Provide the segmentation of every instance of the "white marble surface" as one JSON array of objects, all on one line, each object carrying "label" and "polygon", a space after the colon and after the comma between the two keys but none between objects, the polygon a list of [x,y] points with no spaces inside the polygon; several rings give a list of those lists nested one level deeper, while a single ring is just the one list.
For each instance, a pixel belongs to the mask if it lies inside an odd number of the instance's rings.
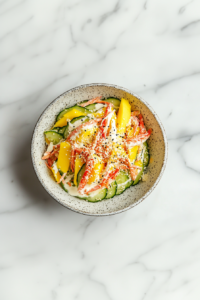
[{"label": "white marble surface", "polygon": [[[196,0],[140,0],[99,1],[83,0],[0,0],[0,117],[1,121],[0,166],[1,199],[0,206],[0,300],[84,300],[88,299],[137,300],[200,300],[200,294],[200,116],[200,2]],[[169,141],[169,157],[167,169],[159,185],[147,200],[132,210],[112,217],[97,218],[83,216],[72,212],[59,205],[43,190],[32,169],[30,157],[30,141],[35,122],[46,105],[58,95],[72,87],[90,82],[105,82],[121,85],[143,96],[153,107],[160,117],[165,127]]]}]

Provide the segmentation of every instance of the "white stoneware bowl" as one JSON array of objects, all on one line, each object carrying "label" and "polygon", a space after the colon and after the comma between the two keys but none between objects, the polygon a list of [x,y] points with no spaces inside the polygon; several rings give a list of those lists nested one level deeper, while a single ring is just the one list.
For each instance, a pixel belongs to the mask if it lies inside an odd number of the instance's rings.
[{"label": "white stoneware bowl", "polygon": [[[96,84],[89,84],[76,87],[64,93],[51,102],[41,115],[35,127],[32,140],[31,151],[33,165],[38,178],[41,183],[48,193],[57,201],[64,206],[76,212],[88,215],[97,216],[107,216],[122,212],[132,208],[143,201],[154,189],[160,180],[165,169],[167,158],[167,138],[163,127],[158,117],[151,107],[143,100],[132,92],[124,88],[115,85],[98,83]],[[72,106],[79,102],[87,99],[91,99],[97,96],[123,98],[127,99],[131,103],[132,109],[140,110],[144,118],[144,121],[147,129],[152,128],[153,132],[148,140],[149,150],[152,161],[147,167],[148,177],[147,181],[141,181],[136,186],[132,186],[119,196],[115,196],[114,198],[95,203],[86,202],[85,200],[80,200],[66,193],[55,181],[50,172],[41,158],[45,150],[44,131],[48,130],[55,123],[55,119],[58,113],[65,108]]]}]

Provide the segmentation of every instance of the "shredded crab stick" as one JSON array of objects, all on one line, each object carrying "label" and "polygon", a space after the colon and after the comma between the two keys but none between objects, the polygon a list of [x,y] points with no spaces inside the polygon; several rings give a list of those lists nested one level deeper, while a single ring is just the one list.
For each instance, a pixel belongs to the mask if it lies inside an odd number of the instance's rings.
[{"label": "shredded crab stick", "polygon": [[112,106],[108,105],[107,109],[105,112],[104,118],[103,118],[98,132],[96,136],[95,141],[93,145],[93,150],[94,148],[96,152],[103,155],[104,158],[108,156],[108,153],[110,152],[110,148],[109,150],[107,146],[106,149],[102,147],[103,142],[104,142],[106,137],[107,137],[109,127],[112,117],[114,113],[114,111],[112,111]]},{"label": "shredded crab stick", "polygon": [[90,105],[91,104],[99,103],[106,104],[110,105],[112,103],[108,102],[105,101],[99,99],[103,98],[102,97],[101,95],[100,97],[92,98],[94,99],[87,101],[89,102],[85,102],[79,105],[83,107]]},{"label": "shredded crab stick", "polygon": [[51,167],[47,164],[49,163],[45,162],[46,166],[51,170]]},{"label": "shredded crab stick", "polygon": [[140,112],[139,110],[134,110],[136,111],[131,112],[131,116],[137,116],[141,113]]},{"label": "shredded crab stick", "polygon": [[61,177],[57,183],[60,184],[58,183],[63,182],[64,178],[65,177],[67,173],[64,173]]},{"label": "shredded crab stick", "polygon": [[126,141],[126,145],[130,147],[131,147],[142,144],[143,143],[149,138],[152,132],[152,129],[149,129],[146,133],[138,135],[138,136],[132,138],[128,138]]},{"label": "shredded crab stick", "polygon": [[56,153],[59,152],[60,146],[61,145],[58,145],[55,150],[54,150],[51,152],[45,152],[43,158],[42,156],[42,160],[46,160],[47,159]]},{"label": "shredded crab stick", "polygon": [[129,168],[125,165],[121,164],[122,165],[117,166],[115,170],[109,172],[108,170],[107,172],[103,177],[103,179],[101,183],[97,185],[93,188],[87,191],[84,192],[87,194],[88,194],[92,192],[97,191],[99,189],[105,188],[106,187],[107,189],[110,183],[110,181],[114,180],[118,174],[120,170],[125,170]]},{"label": "shredded crab stick", "polygon": [[131,116],[131,125],[134,126],[134,130],[135,128],[134,133],[135,134],[137,129],[139,125],[139,121],[137,117],[132,115]]},{"label": "shredded crab stick", "polygon": [[106,174],[104,177],[104,178],[101,183],[101,184],[96,185],[95,187],[85,192],[86,193],[88,194],[95,191],[99,189],[101,189],[108,186],[109,185],[109,181],[112,179],[114,180],[120,170],[119,168],[111,172]]},{"label": "shredded crab stick", "polygon": [[[112,116],[113,112],[111,111],[112,105],[111,106],[109,102],[108,108],[105,113],[104,117],[102,120],[99,130],[96,135],[95,138],[94,142],[91,149],[91,152],[92,154],[98,145],[96,144],[100,142],[98,141],[101,140],[105,138],[107,133],[108,127],[108,117],[110,114],[110,118]],[[91,155],[89,156],[88,157],[86,163],[86,168],[80,183],[78,189],[78,191],[82,194],[84,194],[84,189],[87,182],[94,166],[94,159]]]},{"label": "shredded crab stick", "polygon": [[94,125],[100,122],[102,118],[98,118],[98,119],[91,120],[83,124],[79,125],[76,129],[71,132],[67,138],[67,141],[70,141],[72,136],[76,134],[81,130],[82,130],[88,126],[89,125]]},{"label": "shredded crab stick", "polygon": [[119,160],[122,161],[125,165],[126,163],[127,168],[129,168],[131,176],[131,179],[134,181],[136,179],[138,172],[137,173],[138,169],[142,169],[140,167],[135,165],[131,163],[130,159],[128,157],[124,159],[123,158]]},{"label": "shredded crab stick", "polygon": [[91,155],[90,157],[88,157],[86,164],[86,168],[84,173],[79,184],[78,190],[80,194],[84,194],[84,190],[85,186],[86,185],[89,178],[92,172],[92,170],[94,166],[94,159]]},{"label": "shredded crab stick", "polygon": [[74,171],[75,161],[76,151],[74,146],[72,146],[71,151],[71,169],[73,173]]},{"label": "shredded crab stick", "polygon": [[146,128],[145,127],[143,118],[141,114],[138,115],[140,129],[140,133],[142,134],[146,133]]},{"label": "shredded crab stick", "polygon": [[103,97],[101,96],[99,97],[97,97],[87,101],[88,102],[81,103],[80,106],[84,107],[90,105],[90,104],[99,103],[96,101],[101,101],[99,100]]},{"label": "shredded crab stick", "polygon": [[100,128],[102,135],[103,138],[105,138],[108,130],[111,118],[114,112],[115,111],[110,110],[112,109],[112,106],[108,106],[105,113],[104,117],[101,124]]},{"label": "shredded crab stick", "polygon": [[49,167],[53,167],[52,166],[55,160],[56,161],[57,160],[57,156],[53,155],[55,156],[51,156],[51,157],[47,159],[47,164],[48,162]]},{"label": "shredded crab stick", "polygon": [[90,153],[90,149],[88,148],[89,149],[84,148],[80,148],[75,145],[72,145],[71,160],[71,170],[74,172],[75,163],[76,153],[81,154],[82,158],[86,161],[88,156]]},{"label": "shredded crab stick", "polygon": [[128,138],[133,136],[137,135],[137,132],[138,134],[140,130],[139,123],[139,119],[135,116],[131,114],[130,120],[129,121],[129,125],[126,129],[126,135]]},{"label": "shredded crab stick", "polygon": [[103,143],[104,143],[107,136],[110,122],[112,116],[114,112],[111,112],[103,119],[99,129],[99,131],[96,139],[94,148],[97,153],[103,153],[105,152],[105,148],[103,148]]}]

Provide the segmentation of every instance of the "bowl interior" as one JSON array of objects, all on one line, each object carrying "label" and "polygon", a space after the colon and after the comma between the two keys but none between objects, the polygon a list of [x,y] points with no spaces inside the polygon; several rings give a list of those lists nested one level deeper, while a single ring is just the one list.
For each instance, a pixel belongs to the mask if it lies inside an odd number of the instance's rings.
[{"label": "bowl interior", "polygon": [[[37,176],[44,187],[53,198],[63,205],[73,210],[84,214],[93,215],[108,215],[120,212],[136,205],[142,201],[155,187],[165,167],[167,153],[166,148],[166,138],[162,126],[155,113],[141,99],[125,89],[110,85],[100,84],[94,84],[90,85],[86,85],[75,88],[66,92],[51,103],[42,114],[35,128],[32,141],[32,155],[33,163]],[[51,173],[41,159],[46,147],[43,133],[53,126],[57,114],[65,108],[74,105],[78,102],[88,99],[91,99],[97,96],[123,98],[128,99],[133,109],[140,110],[144,118],[144,121],[147,129],[152,128],[153,132],[148,142],[150,155],[152,161],[147,168],[148,172],[148,176],[145,182],[141,181],[138,185],[130,187],[122,194],[111,199],[95,203],[90,203],[83,200],[80,200],[67,194],[55,181]]]}]

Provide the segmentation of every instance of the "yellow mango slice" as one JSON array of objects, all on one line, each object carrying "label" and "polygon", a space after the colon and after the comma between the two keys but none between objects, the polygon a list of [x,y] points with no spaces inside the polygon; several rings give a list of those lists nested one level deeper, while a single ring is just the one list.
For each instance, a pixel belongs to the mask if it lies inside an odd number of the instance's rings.
[{"label": "yellow mango slice", "polygon": [[127,136],[127,138],[129,138],[133,137],[134,133],[134,127],[133,127],[129,125],[127,128],[126,132]]},{"label": "yellow mango slice", "polygon": [[132,127],[132,125],[128,125],[126,128],[126,132],[127,138],[130,138],[135,136],[139,134],[140,128],[141,127],[137,126],[136,131],[134,134],[135,128],[134,124]]},{"label": "yellow mango slice", "polygon": [[106,108],[102,108],[102,109],[96,112],[92,113],[92,115],[96,118],[100,118],[104,116]]},{"label": "yellow mango slice", "polygon": [[97,132],[98,128],[92,127],[91,128],[84,130],[77,136],[76,141],[76,142],[89,143],[91,142],[93,138],[95,133]]},{"label": "yellow mango slice", "polygon": [[138,135],[140,131],[140,127],[137,127],[136,131],[135,136]]},{"label": "yellow mango slice", "polygon": [[[129,149],[128,150],[128,155],[131,162],[133,162],[136,158],[138,150],[138,146],[135,146]],[[140,130],[140,129],[141,128],[137,127],[135,135],[134,134],[134,128],[130,128],[132,127],[128,128],[127,133],[128,137],[132,137],[138,135]]]},{"label": "yellow mango slice", "polygon": [[52,166],[51,169],[51,170],[53,174],[56,181],[58,182],[60,180],[61,176],[58,170],[57,173]]},{"label": "yellow mango slice", "polygon": [[54,127],[62,127],[67,125],[69,119],[70,120],[71,120],[76,117],[83,116],[87,115],[87,114],[80,111],[76,109],[71,109],[73,110],[68,111],[60,120],[55,123]]},{"label": "yellow mango slice", "polygon": [[119,144],[121,144],[119,140],[119,143],[113,143],[113,149],[110,157],[111,161],[111,163],[113,162],[117,163],[115,162],[118,162],[119,158],[127,158],[127,154],[122,145]]},{"label": "yellow mango slice", "polygon": [[58,169],[64,173],[66,173],[68,171],[70,163],[71,150],[71,146],[70,143],[65,141],[65,142],[60,143],[60,149],[57,164]]},{"label": "yellow mango slice", "polygon": [[77,176],[79,171],[84,163],[83,157],[82,159],[79,154],[76,154],[75,165],[74,180],[74,184],[77,185]]},{"label": "yellow mango slice", "polygon": [[126,131],[127,137],[128,138],[134,137],[134,136],[138,135],[140,130],[139,125],[137,128],[135,134],[134,133],[135,128],[131,126],[128,126]]},{"label": "yellow mango slice", "polygon": [[128,155],[131,162],[133,162],[136,158],[138,150],[138,146],[135,146],[129,149],[128,150]]},{"label": "yellow mango slice", "polygon": [[121,100],[120,107],[118,112],[117,119],[118,132],[121,136],[122,135],[125,133],[127,124],[128,124],[131,114],[131,107],[128,100],[125,100],[123,97]]},{"label": "yellow mango slice", "polygon": [[49,140],[45,137],[46,144],[50,145],[48,144],[50,144]]},{"label": "yellow mango slice", "polygon": [[117,126],[117,117],[115,112],[114,111],[112,118],[111,118],[108,130],[108,135],[112,127],[112,123],[114,119],[115,123],[115,126]]},{"label": "yellow mango slice", "polygon": [[135,162],[135,165],[142,168],[143,164],[141,160],[139,160]]},{"label": "yellow mango slice", "polygon": [[94,167],[92,171],[91,175],[87,183],[90,184],[91,184],[99,177],[103,170],[105,166],[105,164],[99,160],[97,156],[93,156],[96,157],[96,161],[97,161],[94,165]]}]

